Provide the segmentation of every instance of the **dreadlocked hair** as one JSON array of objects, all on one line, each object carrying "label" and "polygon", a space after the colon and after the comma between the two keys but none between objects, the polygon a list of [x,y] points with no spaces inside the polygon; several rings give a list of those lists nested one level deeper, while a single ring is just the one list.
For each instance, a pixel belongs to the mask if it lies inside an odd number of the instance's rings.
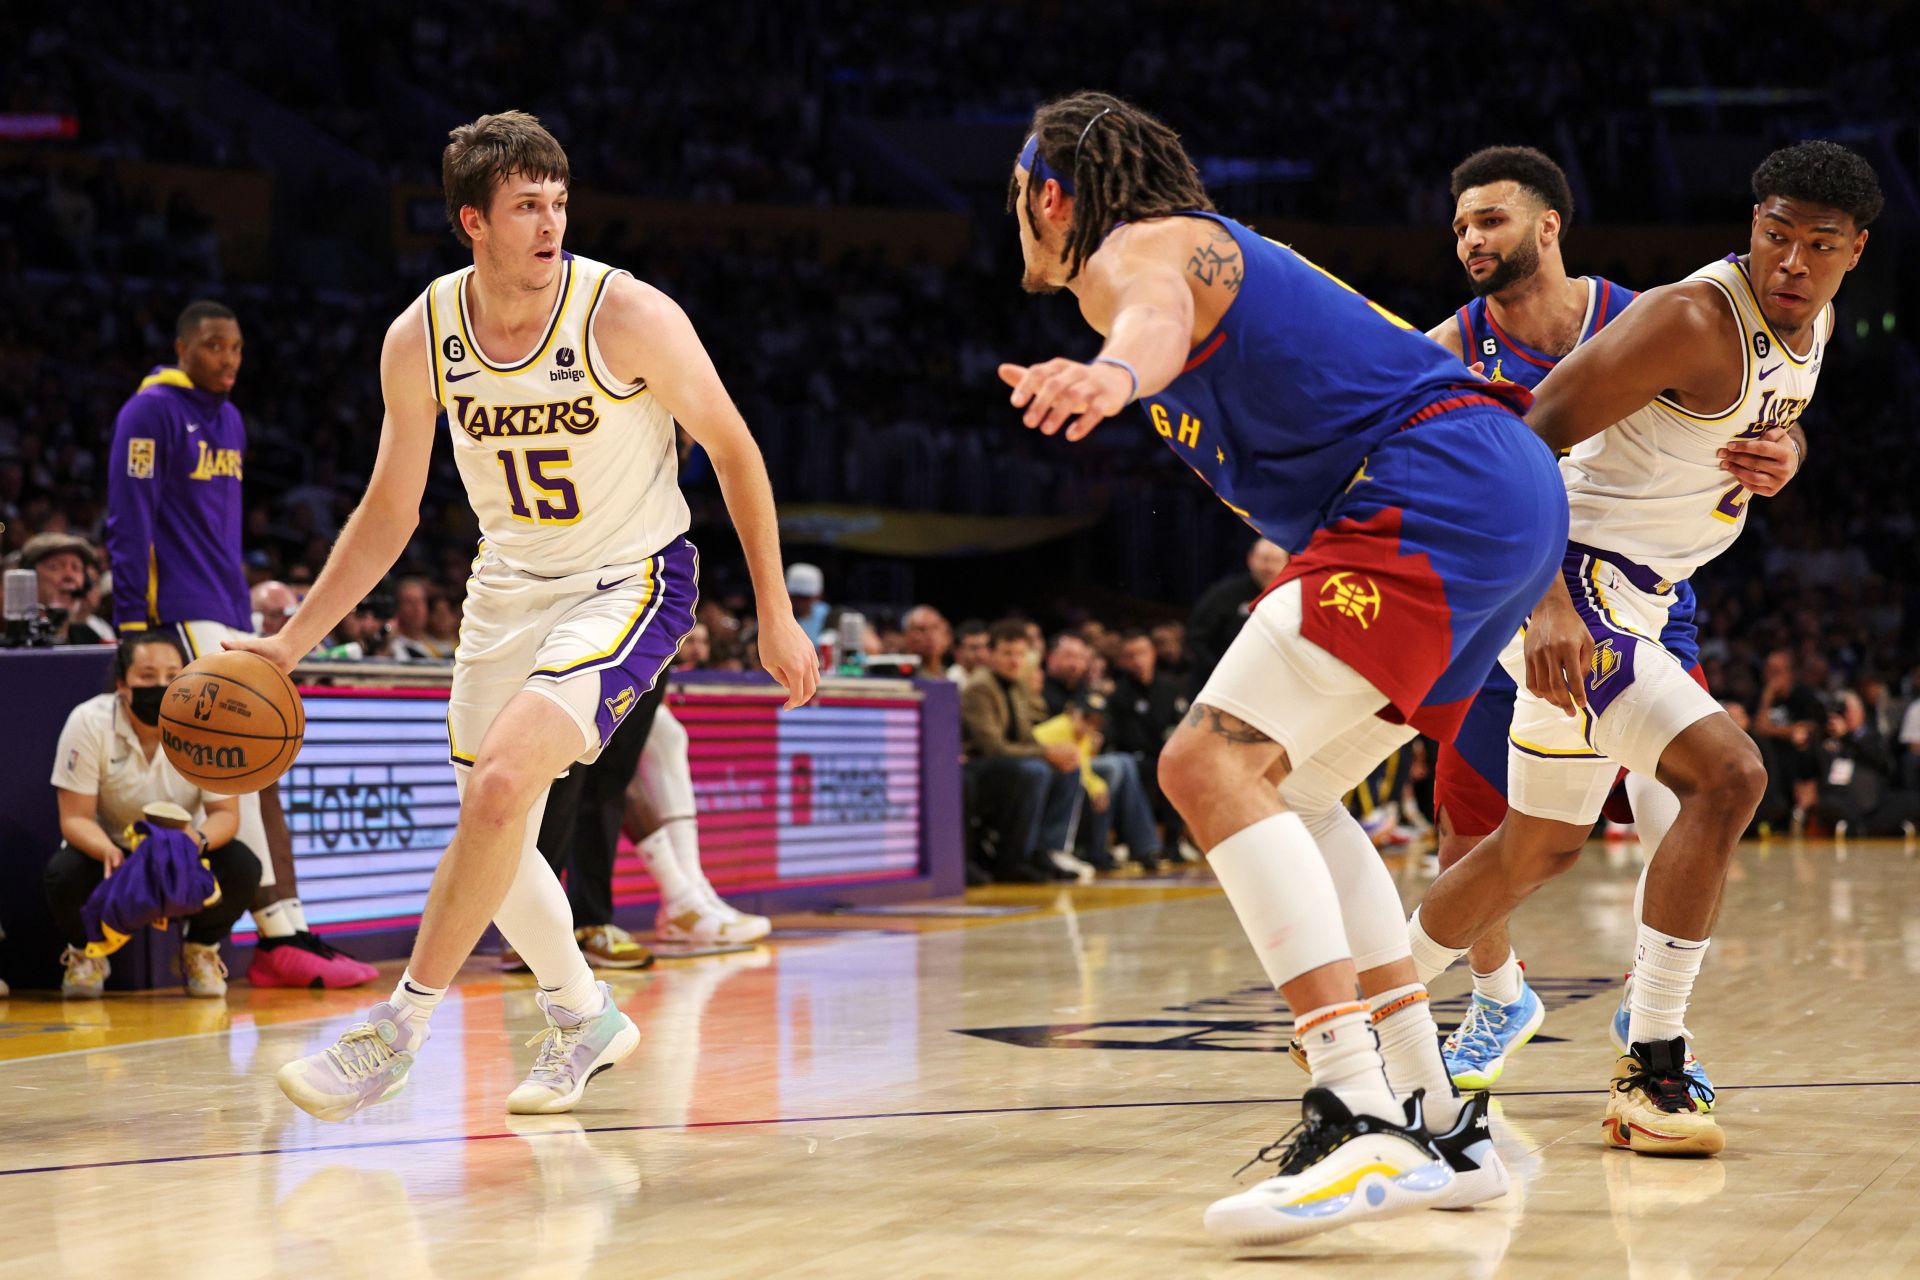
[{"label": "dreadlocked hair", "polygon": [[[1073,279],[1116,224],[1186,212],[1215,210],[1195,167],[1174,131],[1150,113],[1106,93],[1083,91],[1045,103],[1035,113],[1030,130],[1051,169],[1071,175],[1075,203],[1061,258]],[[1038,235],[1033,188],[1029,185],[1026,215]]]}]

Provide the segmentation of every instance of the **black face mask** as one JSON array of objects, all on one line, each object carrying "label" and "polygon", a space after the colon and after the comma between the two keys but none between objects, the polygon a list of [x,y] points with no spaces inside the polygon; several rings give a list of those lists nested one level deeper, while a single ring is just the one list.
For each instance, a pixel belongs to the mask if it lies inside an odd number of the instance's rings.
[{"label": "black face mask", "polygon": [[159,722],[162,701],[166,691],[166,686],[137,686],[129,689],[131,711],[135,718],[147,725],[154,726]]}]

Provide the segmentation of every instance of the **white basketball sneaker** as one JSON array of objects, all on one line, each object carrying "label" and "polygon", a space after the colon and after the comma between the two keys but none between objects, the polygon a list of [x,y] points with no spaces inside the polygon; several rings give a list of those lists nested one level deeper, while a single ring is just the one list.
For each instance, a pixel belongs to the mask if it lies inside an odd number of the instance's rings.
[{"label": "white basketball sneaker", "polygon": [[425,1019],[405,1017],[390,1003],[375,1004],[365,1020],[348,1028],[335,1044],[319,1052],[287,1063],[276,1074],[276,1082],[290,1101],[321,1120],[337,1121],[391,1098],[403,1088],[418,1051],[430,1035]]},{"label": "white basketball sneaker", "polygon": [[540,1049],[528,1078],[509,1095],[506,1109],[513,1114],[548,1114],[571,1111],[594,1076],[626,1059],[638,1045],[641,1036],[635,1024],[615,1005],[607,982],[595,983],[603,1005],[597,1014],[580,1014],[551,1003],[546,992],[536,993],[536,1002],[547,1016],[548,1026],[527,1043]]},{"label": "white basketball sneaker", "polygon": [[655,935],[657,942],[685,946],[713,946],[749,944],[767,936],[771,929],[771,921],[766,917],[739,912],[724,902],[709,886],[704,892],[672,904],[662,902],[656,916]]},{"label": "white basketball sneaker", "polygon": [[1454,1173],[1424,1131],[1419,1092],[1407,1102],[1408,1116],[1389,1119],[1353,1112],[1330,1090],[1314,1087],[1304,1096],[1302,1122],[1248,1163],[1276,1162],[1280,1173],[1247,1190],[1215,1202],[1204,1215],[1207,1232],[1217,1241],[1243,1249],[1284,1243],[1356,1221],[1385,1218],[1443,1205],[1453,1192]]}]

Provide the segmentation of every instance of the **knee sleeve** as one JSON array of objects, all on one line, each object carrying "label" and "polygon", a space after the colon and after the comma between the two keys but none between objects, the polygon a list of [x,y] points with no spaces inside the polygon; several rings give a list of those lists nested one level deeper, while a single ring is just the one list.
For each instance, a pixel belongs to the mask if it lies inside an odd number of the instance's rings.
[{"label": "knee sleeve", "polygon": [[664,704],[655,717],[641,755],[638,776],[643,792],[659,821],[696,816],[696,807],[688,756],[689,735]]}]

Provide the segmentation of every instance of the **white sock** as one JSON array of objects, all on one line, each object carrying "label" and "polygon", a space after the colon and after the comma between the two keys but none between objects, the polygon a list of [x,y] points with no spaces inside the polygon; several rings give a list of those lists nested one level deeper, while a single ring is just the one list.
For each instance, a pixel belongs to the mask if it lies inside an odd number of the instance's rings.
[{"label": "white sock", "polygon": [[292,900],[288,899],[274,902],[252,913],[256,927],[263,938],[279,938],[292,937],[297,930],[287,909]]},{"label": "white sock", "polygon": [[308,927],[304,914],[303,906],[297,897],[282,899],[280,905],[284,908],[287,918],[291,921],[295,932],[308,932]]},{"label": "white sock", "polygon": [[1450,948],[1437,943],[1427,934],[1421,922],[1420,913],[1416,908],[1408,922],[1409,942],[1418,977],[1422,985],[1430,987],[1433,981],[1470,949],[1470,947]]},{"label": "white sock", "polygon": [[598,982],[583,959],[578,973],[558,987],[541,987],[551,1005],[556,1005],[573,1013],[593,1016],[603,1011],[605,999]]},{"label": "white sock", "polygon": [[1368,997],[1371,1017],[1390,1084],[1398,1098],[1405,1100],[1416,1090],[1425,1089],[1424,1110],[1429,1130],[1439,1133],[1450,1128],[1457,1118],[1461,1103],[1440,1054],[1438,1030],[1431,1013],[1428,992],[1415,982]]},{"label": "white sock", "polygon": [[507,894],[493,919],[497,929],[532,971],[542,989],[551,993],[566,992],[566,1000],[556,1000],[571,1011],[587,1011],[599,1008],[594,979],[575,937],[571,907],[555,872],[537,849],[537,838],[547,798],[544,792],[527,815],[518,869]]},{"label": "white sock", "polygon": [[1330,1089],[1352,1110],[1397,1123],[1404,1113],[1389,1083],[1377,1038],[1363,1002],[1322,1007],[1299,1015],[1294,1033],[1307,1055],[1314,1087]]},{"label": "white sock", "polygon": [[701,895],[682,869],[669,830],[664,827],[649,835],[638,843],[638,850],[660,891],[662,904],[670,907],[701,900]]},{"label": "white sock", "polygon": [[1519,1001],[1523,980],[1522,971],[1516,954],[1510,949],[1504,962],[1490,973],[1482,974],[1476,970],[1472,972],[1473,985],[1476,993],[1497,1004],[1509,1005]]},{"label": "white sock", "polygon": [[1638,940],[1630,1001],[1629,1044],[1664,1042],[1683,1035],[1683,1024],[1691,992],[1710,940],[1679,939],[1643,924],[1638,927]]},{"label": "white sock", "polygon": [[679,816],[666,819],[661,828],[669,840],[675,863],[686,883],[701,897],[718,901],[718,896],[705,876],[700,861],[697,820],[689,816]]},{"label": "white sock", "polygon": [[427,1020],[445,995],[448,988],[430,987],[413,977],[410,971],[405,971],[390,998],[389,1002],[395,1009],[411,1019]]},{"label": "white sock", "polygon": [[1338,894],[1329,869],[1299,815],[1289,810],[1261,820],[1220,841],[1206,856],[1272,984],[1278,988],[1311,971],[1352,957],[1341,916]]}]

